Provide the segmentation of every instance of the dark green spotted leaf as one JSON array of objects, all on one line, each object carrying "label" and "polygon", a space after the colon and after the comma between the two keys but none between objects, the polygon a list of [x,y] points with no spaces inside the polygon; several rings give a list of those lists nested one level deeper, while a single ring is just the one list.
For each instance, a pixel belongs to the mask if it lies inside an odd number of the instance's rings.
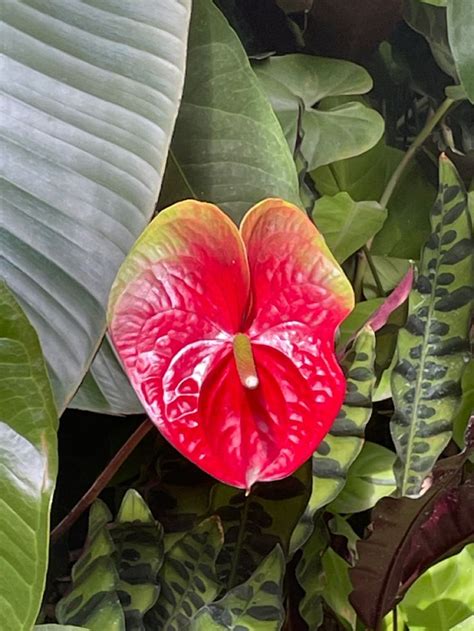
[{"label": "dark green spotted leaf", "polygon": [[163,530],[161,525],[157,523],[143,499],[135,490],[131,489],[125,494],[115,523],[109,530],[115,545],[114,557],[119,575],[118,595],[124,612],[127,631],[144,631],[143,616],[156,603],[159,593],[159,586],[157,582],[157,576],[163,561]]},{"label": "dark green spotted leaf", "polygon": [[161,591],[158,601],[145,617],[146,629],[153,631],[158,629],[162,631],[183,631],[190,628],[191,621],[198,610],[216,597],[219,587],[216,575],[215,564],[223,543],[223,531],[219,518],[215,516],[205,520],[173,545],[167,553],[160,573]]},{"label": "dark green spotted leaf", "polygon": [[218,576],[221,584],[231,587],[246,580],[258,566],[262,560],[278,543],[286,554],[289,550],[290,540],[294,529],[305,509],[311,492],[311,465],[308,461],[292,476],[276,482],[256,484],[252,489],[252,493],[246,498],[245,492],[220,484],[214,487],[211,497],[211,510],[221,518],[225,534],[225,542],[217,564]]},{"label": "dark green spotted leaf", "polygon": [[300,602],[299,609],[301,615],[310,629],[318,629],[323,621],[322,596],[322,592],[325,584],[325,579],[324,570],[322,564],[322,558],[328,546],[329,540],[327,529],[321,518],[317,520],[313,533],[301,548],[301,556],[296,569],[296,575],[298,582],[303,589],[305,593]]},{"label": "dark green spotted leaf", "polygon": [[105,504],[98,500],[91,506],[88,535],[84,551],[72,570],[72,591],[59,602],[56,609],[57,620],[62,624],[81,625],[93,631],[144,631],[143,616],[155,602],[158,596],[157,574],[163,559],[163,533],[161,525],[156,523],[144,501],[136,491],[130,489],[125,495],[116,521],[111,525],[112,516]]},{"label": "dark green spotted leaf", "polygon": [[371,415],[372,407],[372,397],[375,381],[374,367],[375,353],[375,336],[370,326],[362,330],[356,339],[353,348],[344,361],[347,379],[346,394],[345,401],[330,431],[313,456],[312,460],[313,490],[304,514],[294,531],[291,542],[291,551],[297,550],[307,539],[311,533],[313,525],[313,519],[315,512],[335,499],[346,483],[347,471],[361,450],[364,442],[364,429]]},{"label": "dark green spotted leaf", "polygon": [[231,590],[220,600],[201,609],[192,623],[192,631],[279,631],[282,627],[284,616],[284,610],[282,604],[282,587],[285,568],[285,560],[281,548],[277,545],[263,561],[247,581]]},{"label": "dark green spotted leaf", "polygon": [[461,397],[461,379],[469,354],[468,333],[471,314],[474,282],[472,223],[467,211],[467,195],[454,167],[446,157],[442,156],[440,162],[440,176],[439,193],[431,214],[432,233],[424,247],[418,277],[409,298],[409,314],[405,327],[399,331],[397,346],[398,363],[392,373],[392,393],[395,410],[391,423],[391,430],[398,456],[395,468],[398,489],[402,495],[417,496],[420,492],[423,481],[430,472],[437,458],[451,437],[453,417]]},{"label": "dark green spotted leaf", "polygon": [[56,617],[61,624],[67,624],[85,626],[92,631],[102,631],[106,628],[112,631],[126,631],[124,613],[117,592],[119,588],[120,580],[119,575],[112,557],[115,551],[115,546],[106,526],[112,520],[112,515],[104,503],[98,500],[91,507],[89,518],[88,538],[83,553],[74,566],[72,572],[72,590],[58,602],[56,609]]}]

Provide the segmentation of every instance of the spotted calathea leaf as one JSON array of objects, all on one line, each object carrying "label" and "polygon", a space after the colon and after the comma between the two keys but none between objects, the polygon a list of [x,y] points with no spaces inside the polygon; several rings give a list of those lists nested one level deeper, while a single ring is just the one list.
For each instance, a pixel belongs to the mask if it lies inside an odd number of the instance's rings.
[{"label": "spotted calathea leaf", "polygon": [[322,558],[328,546],[329,540],[327,529],[321,518],[316,523],[312,534],[302,547],[301,552],[301,556],[296,569],[296,574],[298,582],[303,589],[305,593],[300,602],[299,607],[300,613],[310,629],[318,629],[322,623],[323,619],[322,600],[322,594],[325,583],[324,569],[322,563]]},{"label": "spotted calathea leaf", "polygon": [[283,626],[284,610],[282,604],[282,586],[285,569],[285,560],[281,548],[277,545],[263,561],[247,581],[229,591],[222,599],[202,608],[194,619],[192,627],[192,631],[218,631],[222,630],[243,631],[278,631]]},{"label": "spotted calathea leaf", "polygon": [[215,570],[215,563],[223,543],[223,531],[219,518],[214,516],[205,520],[172,546],[165,556],[165,560],[160,573],[161,591],[158,601],[145,617],[146,629],[165,631],[183,631],[190,628],[191,620],[198,610],[216,597],[219,587]]},{"label": "spotted calathea leaf", "polygon": [[143,616],[155,603],[159,594],[159,586],[157,582],[157,575],[163,561],[163,530],[161,525],[156,522],[147,505],[138,493],[131,488],[124,496],[115,524],[111,527],[110,532],[116,548],[114,555],[120,579],[117,592],[124,611],[127,631],[144,631]]},{"label": "spotted calathea leaf", "polygon": [[84,626],[92,631],[101,631],[106,628],[112,631],[126,631],[125,616],[117,593],[120,583],[120,579],[113,558],[115,547],[112,539],[106,527],[112,516],[105,504],[98,499],[91,507],[89,518],[88,538],[82,555],[74,566],[72,572],[72,591],[58,602],[56,609],[56,617],[61,624]]},{"label": "spotted calathea leaf", "polygon": [[217,562],[218,577],[223,586],[230,588],[247,580],[263,559],[276,545],[280,545],[285,554],[288,552],[291,535],[308,502],[311,488],[311,463],[309,461],[294,474],[281,481],[255,485],[249,497],[243,492],[221,484],[214,486],[211,496],[211,510],[221,518],[225,534],[224,545]]},{"label": "spotted calathea leaf", "polygon": [[372,411],[372,397],[375,381],[374,363],[375,359],[375,335],[371,327],[365,327],[358,335],[352,349],[343,362],[347,380],[345,401],[331,429],[319,446],[312,459],[313,490],[304,514],[294,531],[291,541],[290,551],[294,552],[308,539],[313,529],[313,520],[315,512],[335,499],[345,484],[348,469],[362,449],[364,441],[364,430]]},{"label": "spotted calathea leaf", "polygon": [[142,498],[135,491],[131,490],[125,494],[116,522],[111,525],[112,516],[105,504],[98,499],[91,507],[87,542],[83,552],[72,571],[72,591],[58,603],[56,611],[58,621],[63,624],[80,625],[94,631],[144,631],[143,616],[155,602],[158,596],[157,574],[163,559],[162,526],[156,523]]},{"label": "spotted calathea leaf", "polygon": [[418,277],[409,299],[409,315],[405,326],[399,333],[397,345],[398,362],[392,374],[392,392],[395,410],[391,423],[391,430],[398,456],[395,469],[399,492],[403,495],[416,496],[420,493],[423,481],[430,472],[437,458],[449,440],[452,433],[452,420],[461,396],[460,382],[469,354],[468,333],[472,304],[474,280],[472,223],[467,210],[467,195],[454,167],[443,155],[440,160],[440,176],[439,193],[431,214],[432,233],[423,250]]}]

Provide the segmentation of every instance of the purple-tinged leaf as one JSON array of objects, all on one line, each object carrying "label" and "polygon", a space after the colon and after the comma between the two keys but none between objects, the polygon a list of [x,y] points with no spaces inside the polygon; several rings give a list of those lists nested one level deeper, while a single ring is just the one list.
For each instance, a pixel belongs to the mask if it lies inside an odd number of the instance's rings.
[{"label": "purple-tinged leaf", "polygon": [[370,628],[376,628],[386,613],[391,610],[421,573],[437,562],[456,553],[467,543],[474,541],[474,475],[465,476],[464,465],[474,446],[474,416],[466,432],[466,449],[458,455],[440,461],[433,471],[432,484],[423,496],[416,499],[406,498],[384,498],[374,510],[371,532],[367,538],[358,542],[357,547],[359,559],[354,568],[350,569],[350,578],[354,589],[349,599],[363,622]]}]

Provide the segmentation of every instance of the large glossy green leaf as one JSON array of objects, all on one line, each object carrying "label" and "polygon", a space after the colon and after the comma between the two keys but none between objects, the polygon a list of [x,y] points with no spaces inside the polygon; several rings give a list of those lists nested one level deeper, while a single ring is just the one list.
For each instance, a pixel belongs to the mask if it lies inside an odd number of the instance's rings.
[{"label": "large glossy green leaf", "polygon": [[331,512],[342,513],[355,513],[370,509],[383,497],[390,495],[396,490],[396,483],[393,470],[395,454],[386,448],[374,443],[366,442],[358,456],[348,471],[346,484],[340,493],[328,508]]},{"label": "large glossy green leaf", "polygon": [[0,281],[0,628],[18,631],[32,627],[40,607],[46,575],[49,541],[50,508],[57,470],[57,451],[56,433],[58,421],[51,388],[37,335],[26,316],[5,284]]},{"label": "large glossy green leaf", "polygon": [[454,167],[446,157],[440,159],[440,176],[439,195],[432,212],[432,234],[424,248],[418,277],[409,299],[409,315],[406,325],[399,333],[397,345],[398,362],[392,374],[392,392],[395,410],[391,423],[391,430],[398,456],[395,468],[398,488],[402,495],[416,496],[420,491],[424,479],[430,472],[437,458],[451,437],[453,416],[460,399],[462,374],[469,357],[468,331],[472,307],[474,280],[472,223],[467,211],[467,195]]},{"label": "large glossy green leaf", "polygon": [[[211,0],[194,0],[188,48],[187,71],[184,92],[172,144],[173,156],[196,197],[217,204],[238,222],[248,208],[265,197],[276,196],[298,203],[298,185],[296,171],[289,151],[275,115],[249,64],[246,54],[236,34]],[[191,196],[189,191],[183,191],[185,197]]]},{"label": "large glossy green leaf", "polygon": [[280,547],[276,546],[262,562],[249,579],[244,583],[230,590],[222,599],[202,608],[198,613],[192,625],[192,631],[278,631],[282,628],[284,613],[282,602],[282,589],[285,570],[285,559]]},{"label": "large glossy green leaf", "polygon": [[458,73],[465,92],[471,102],[474,103],[474,3],[470,0],[447,0],[447,23],[449,43]]},{"label": "large glossy green leaf", "polygon": [[221,518],[225,533],[225,543],[218,560],[218,577],[222,584],[231,587],[246,580],[258,566],[264,557],[278,544],[287,555],[293,531],[305,509],[311,492],[311,469],[309,461],[293,475],[280,481],[255,485],[247,498],[244,492],[221,484],[215,485],[211,497],[211,510],[216,512]]},{"label": "large glossy green leaf", "polygon": [[144,631],[143,617],[156,601],[159,593],[157,575],[163,560],[163,529],[154,519],[144,501],[136,491],[130,489],[124,496],[116,521],[111,524],[112,515],[104,503],[98,500],[91,507],[86,545],[81,556],[72,569],[72,590],[57,604],[56,613],[58,621],[64,624],[81,625],[93,631]]},{"label": "large glossy green leaf", "polygon": [[[193,197],[217,204],[238,223],[249,207],[267,197],[280,197],[299,204],[298,183],[296,169],[279,124],[265,95],[249,64],[246,54],[236,34],[211,0],[194,0],[188,46],[186,81],[170,152],[160,206],[169,205],[179,200]],[[73,404],[79,407],[114,414],[139,413],[141,408],[108,344],[104,342],[104,348],[94,362],[84,387]]]},{"label": "large glossy green leaf", "polygon": [[[329,97],[364,94],[370,90],[372,81],[365,69],[350,62],[297,54],[270,58],[255,64],[254,68],[268,96],[277,115],[291,150],[295,152],[298,139],[302,131],[301,151],[309,170],[339,160],[363,153],[376,144],[383,132],[384,124],[380,115],[360,102],[353,101],[336,104],[323,100]],[[312,107],[320,102],[318,109]]]},{"label": "large glossy green leaf", "polygon": [[[420,248],[425,238],[429,233],[429,211],[435,198],[436,192],[416,162],[412,162],[405,170],[388,205],[388,217],[384,225],[375,237],[371,250],[373,254],[386,256],[418,259]],[[312,174],[318,191],[323,195],[335,195],[340,192],[347,192],[354,201],[380,200],[386,185],[404,155],[403,151],[387,146],[381,140],[375,147],[360,156],[336,162],[317,169]]]},{"label": "large glossy green leaf", "polygon": [[372,394],[375,382],[374,366],[375,356],[375,335],[371,329],[368,327],[363,329],[356,339],[352,350],[345,359],[344,364],[347,380],[345,401],[333,425],[313,456],[312,461],[313,489],[307,507],[292,536],[290,550],[295,552],[311,535],[315,512],[335,499],[345,485],[347,472],[361,450],[364,442],[364,430],[372,411]]},{"label": "large glossy green leaf", "polygon": [[373,238],[382,227],[387,217],[387,211],[374,201],[367,201],[355,202],[348,193],[342,192],[332,196],[323,196],[315,202],[312,217],[318,229],[322,232],[331,251],[339,262],[342,262]]},{"label": "large glossy green leaf", "polygon": [[409,628],[414,630],[433,631],[450,631],[464,621],[472,619],[466,627],[466,631],[472,628],[474,612],[474,591],[471,587],[474,583],[474,544],[470,544],[456,555],[444,560],[427,570],[411,587],[400,604],[400,608],[405,616]]},{"label": "large glossy green leaf", "polygon": [[121,3],[111,0],[97,2],[29,0],[25,2],[7,0],[2,7],[2,30],[6,55],[1,79],[5,98],[2,138],[6,179],[0,227],[0,273],[11,286],[38,332],[51,375],[56,401],[60,411],[67,405],[82,380],[105,329],[105,309],[109,290],[120,263],[151,217],[157,199],[183,83],[190,0],[162,0]]},{"label": "large glossy green leaf", "polygon": [[196,527],[175,543],[167,553],[160,574],[162,588],[160,596],[156,604],[148,613],[145,619],[146,629],[153,631],[157,628],[161,631],[173,631],[190,629],[191,622],[196,613],[200,608],[213,601],[219,590],[219,584],[217,580],[215,564],[223,543],[223,531],[220,521],[216,516],[203,521]]}]

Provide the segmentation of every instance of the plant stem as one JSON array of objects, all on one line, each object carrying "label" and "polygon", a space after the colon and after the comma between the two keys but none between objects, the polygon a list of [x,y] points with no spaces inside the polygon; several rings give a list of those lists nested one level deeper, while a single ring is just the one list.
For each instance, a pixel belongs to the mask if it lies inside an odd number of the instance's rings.
[{"label": "plant stem", "polygon": [[238,536],[234,555],[232,560],[232,564],[228,582],[228,589],[232,589],[235,586],[239,560],[240,556],[240,550],[242,546],[245,534],[245,528],[248,516],[250,500],[250,492],[245,498],[240,520]]},{"label": "plant stem", "polygon": [[446,98],[433,115],[426,123],[409,148],[393,173],[380,199],[380,205],[385,208],[389,201],[405,169],[412,159],[417,151],[431,134],[435,127],[444,117],[454,102],[452,99]]},{"label": "plant stem", "polygon": [[53,530],[51,534],[51,542],[55,542],[69,530],[69,529],[92,503],[108,484],[112,478],[120,468],[130,454],[154,426],[148,418],[142,422],[132,435],[126,441],[87,491],[66,516]]},{"label": "plant stem", "polygon": [[[424,126],[408,149],[395,170],[392,174],[380,198],[379,202],[382,207],[386,208],[405,170],[419,149],[431,134],[435,127],[443,118],[454,103],[452,99],[446,98],[441,104],[431,118],[427,120]],[[360,298],[362,291],[363,280],[368,266],[371,270],[380,295],[384,295],[378,275],[374,273],[375,267],[370,257],[370,249],[373,241],[371,238],[367,243],[363,250],[365,256],[359,260],[354,281],[354,285]]]},{"label": "plant stem", "polygon": [[176,158],[171,148],[169,151],[169,155],[175,166],[178,172],[190,194],[192,198],[197,200],[198,198],[189,181],[185,174]]}]

